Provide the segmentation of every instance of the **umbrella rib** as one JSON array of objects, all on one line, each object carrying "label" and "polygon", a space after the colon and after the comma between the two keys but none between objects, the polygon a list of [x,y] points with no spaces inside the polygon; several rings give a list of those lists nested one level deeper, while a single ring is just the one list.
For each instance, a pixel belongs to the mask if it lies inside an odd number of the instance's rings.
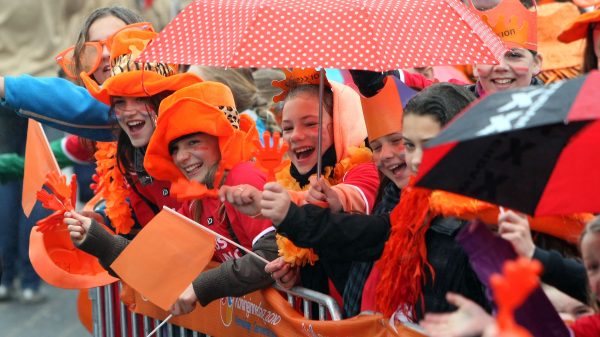
[{"label": "umbrella rib", "polygon": [[374,64],[375,68],[379,68],[381,72],[382,71],[390,70],[392,69],[384,69],[381,50],[383,50],[383,44],[382,39],[380,39],[378,34],[376,34],[376,29],[372,19],[372,14],[369,9],[369,6],[366,6],[366,1],[361,1],[362,5],[361,12],[366,12],[366,24],[369,29],[370,35],[368,37],[373,44],[374,42],[373,38],[377,36],[377,42],[376,40],[377,47],[373,49],[377,56],[375,60],[379,65]]},{"label": "umbrella rib", "polygon": [[[232,60],[234,60],[241,55],[241,48],[244,44],[242,42],[249,39],[246,37],[248,36],[249,28],[254,26],[254,23],[258,21],[257,13],[258,13],[264,8],[264,4],[267,0],[258,0],[259,5],[255,7],[251,5],[251,7],[255,12],[251,14],[252,19],[245,25],[239,37],[236,41],[237,42],[225,65],[225,67],[246,67],[249,65],[241,65],[239,61],[233,64]],[[255,64],[250,65],[250,67],[258,66]]]}]

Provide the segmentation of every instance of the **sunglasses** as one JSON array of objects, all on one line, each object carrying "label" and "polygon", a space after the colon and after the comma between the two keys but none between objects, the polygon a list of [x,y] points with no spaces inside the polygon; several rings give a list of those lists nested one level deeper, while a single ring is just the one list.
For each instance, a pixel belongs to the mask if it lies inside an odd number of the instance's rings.
[{"label": "sunglasses", "polygon": [[72,46],[64,50],[57,55],[55,59],[58,64],[69,78],[78,79],[80,72],[84,72],[88,75],[92,75],[93,72],[97,70],[102,60],[103,51],[104,45],[110,52],[114,36],[124,31],[135,30],[150,31],[155,32],[150,22],[140,22],[125,26],[118,30],[106,39],[105,40],[85,42],[79,54],[79,73],[77,70],[77,66],[75,60],[75,46]]}]

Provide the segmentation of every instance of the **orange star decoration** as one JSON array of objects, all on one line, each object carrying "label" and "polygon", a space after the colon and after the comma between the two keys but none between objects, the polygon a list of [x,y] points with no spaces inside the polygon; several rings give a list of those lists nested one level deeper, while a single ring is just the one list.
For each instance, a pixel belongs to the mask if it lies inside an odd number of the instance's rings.
[{"label": "orange star decoration", "polygon": [[276,242],[279,248],[279,256],[282,256],[285,262],[291,264],[291,266],[303,266],[307,263],[313,265],[319,259],[318,256],[312,249],[300,248],[296,246],[288,239],[280,235],[276,235]]},{"label": "orange star decoration", "polygon": [[290,160],[283,161],[283,157],[288,149],[288,144],[284,142],[280,142],[280,133],[274,133],[271,145],[271,134],[266,130],[263,134],[264,148],[259,140],[255,139],[254,142],[257,149],[254,154],[256,161],[256,166],[267,174],[267,182],[275,181],[275,173],[287,166]]},{"label": "orange star decoration", "polygon": [[44,189],[37,192],[37,199],[41,202],[43,207],[47,209],[54,210],[55,212],[49,216],[37,222],[37,231],[43,232],[47,232],[62,224],[65,212],[74,210],[76,203],[76,194],[77,190],[76,175],[72,174],[71,183],[67,185],[66,177],[55,171],[51,171],[47,176],[44,185],[53,193],[51,193]]},{"label": "orange star decoration", "polygon": [[[289,92],[294,88],[303,85],[319,85],[320,81],[320,75],[318,71],[314,69],[310,68],[305,69],[299,68],[295,68],[291,70],[284,68],[282,70],[287,78],[277,81],[272,81],[272,86],[280,89],[283,91],[281,93],[273,97],[273,102],[277,103],[284,100]],[[327,82],[326,83],[327,86],[331,86]]]},{"label": "orange star decoration", "polygon": [[96,183],[92,187],[96,193],[101,193],[102,197],[106,200],[106,213],[116,231],[116,234],[125,234],[129,233],[134,224],[134,222],[131,216],[131,211],[127,199],[130,193],[127,187],[127,183],[118,166],[116,156],[116,142],[99,142],[96,144],[97,150],[94,155],[96,160],[97,167],[96,168],[97,175],[93,176]]},{"label": "orange star decoration", "polygon": [[497,322],[500,337],[531,337],[532,335],[524,328],[518,325],[514,319],[514,312],[539,285],[539,275],[542,271],[542,267],[540,262],[536,260],[529,260],[525,258],[519,258],[515,261],[507,261],[503,267],[503,275],[493,274],[490,280],[496,302],[498,306]]}]

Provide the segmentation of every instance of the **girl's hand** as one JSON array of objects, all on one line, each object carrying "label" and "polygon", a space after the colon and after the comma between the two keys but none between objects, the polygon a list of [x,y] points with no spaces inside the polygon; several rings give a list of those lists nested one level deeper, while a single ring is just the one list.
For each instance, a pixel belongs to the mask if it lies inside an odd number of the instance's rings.
[{"label": "girl's hand", "polygon": [[481,335],[489,326],[494,324],[495,320],[482,308],[476,303],[458,294],[451,293],[447,293],[446,298],[448,302],[458,307],[458,310],[450,313],[442,313],[438,314],[428,313],[425,315],[424,320],[419,323],[431,337],[441,336],[448,337],[463,337]]},{"label": "girl's hand", "polygon": [[91,218],[82,215],[74,211],[70,211],[65,213],[63,222],[66,224],[72,241],[78,247],[85,239],[89,230],[92,220]]},{"label": "girl's hand", "polygon": [[299,267],[293,267],[289,264],[284,261],[282,257],[280,257],[268,263],[265,267],[265,271],[270,274],[273,279],[280,285],[285,289],[289,289],[296,285],[299,279]]},{"label": "girl's hand", "polygon": [[502,238],[510,242],[518,255],[527,258],[532,258],[535,251],[535,245],[533,242],[531,235],[529,222],[526,215],[514,212],[509,210],[510,211],[501,212],[498,218],[499,233]]},{"label": "girl's hand", "polygon": [[171,314],[175,315],[175,316],[179,315],[183,315],[189,313],[193,311],[196,305],[197,300],[198,300],[193,288],[192,284],[190,284],[179,297],[173,305],[170,310]]},{"label": "girl's hand", "polygon": [[243,184],[244,185],[230,186],[222,186],[218,192],[221,202],[227,201],[242,213],[249,216],[255,216],[261,212],[260,202],[262,198],[262,192],[251,185]]},{"label": "girl's hand", "polygon": [[342,205],[339,197],[335,191],[331,187],[327,181],[323,178],[317,181],[315,177],[311,177],[310,182],[311,186],[307,194],[306,201],[310,203],[317,204],[317,206],[319,202],[326,202],[330,210],[335,213],[342,211]]},{"label": "girl's hand", "polygon": [[264,217],[269,219],[276,225],[280,224],[286,216],[290,206],[291,199],[287,191],[279,183],[270,182],[265,184],[260,205],[262,209],[261,212]]}]

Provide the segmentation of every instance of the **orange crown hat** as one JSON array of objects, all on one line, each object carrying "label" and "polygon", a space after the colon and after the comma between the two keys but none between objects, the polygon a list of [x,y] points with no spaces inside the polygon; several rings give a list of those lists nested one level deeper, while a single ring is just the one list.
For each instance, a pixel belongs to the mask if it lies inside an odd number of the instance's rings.
[{"label": "orange crown hat", "polygon": [[541,73],[537,76],[545,83],[572,78],[579,76],[581,69],[581,61],[583,57],[584,41],[580,40],[566,44],[558,41],[558,36],[572,21],[578,17],[580,13],[577,7],[573,3],[567,2],[562,3],[549,3],[538,6],[538,40],[539,50],[544,58]]},{"label": "orange crown hat", "polygon": [[174,91],[201,81],[199,77],[190,73],[176,74],[177,66],[164,63],[144,63],[135,61],[151,40],[157,36],[157,32],[136,29],[122,30],[112,37],[111,53],[110,54],[111,76],[100,86],[83,71],[80,75],[86,87],[93,97],[110,106],[110,96],[141,97],[152,96],[164,91]]},{"label": "orange crown hat", "polygon": [[483,21],[501,38],[507,48],[523,48],[535,51],[537,50],[537,26],[536,11],[529,10],[518,0],[500,0],[499,4],[493,8],[482,11],[476,8],[473,2],[475,0],[469,0],[473,11],[480,16]]},{"label": "orange crown hat", "polygon": [[147,148],[144,161],[144,166],[149,174],[158,179],[175,182],[185,177],[175,165],[169,152],[169,144],[174,140],[183,136],[196,133],[204,133],[218,137],[219,148],[221,153],[220,169],[225,170],[230,169],[235,165],[240,162],[249,160],[254,149],[253,143],[249,136],[258,137],[257,132],[251,132],[256,128],[250,117],[244,115],[240,116],[236,109],[232,92],[226,85],[216,82],[205,81],[179,90],[164,99],[160,105],[156,128]]},{"label": "orange crown hat", "polygon": [[[342,159],[350,156],[351,148],[363,145],[364,141],[367,137],[367,131],[362,114],[359,94],[355,90],[348,86],[334,81],[328,81],[325,76],[325,87],[332,92],[333,100],[333,136],[335,149],[338,162]],[[294,68],[293,70],[283,69],[286,76],[284,80],[271,82],[273,86],[282,89],[281,93],[273,98],[273,102],[279,102],[285,100],[289,92],[295,88],[304,85],[318,85],[320,80],[320,73],[314,69],[306,69]]]},{"label": "orange crown hat", "polygon": [[412,97],[417,92],[405,86],[399,79],[394,76],[387,76],[384,87],[375,95],[371,97],[361,97],[362,110],[367,129],[368,137],[370,142],[383,136],[397,132],[401,132],[402,128],[403,107],[410,97]]},{"label": "orange crown hat", "polygon": [[[281,68],[285,75],[285,79],[272,81],[273,86],[282,90],[282,92],[273,97],[273,102],[277,103],[285,100],[290,91],[296,87],[304,85],[320,85],[320,72],[312,68],[295,68],[291,70],[285,68]],[[325,86],[331,89],[331,85],[325,77]]]},{"label": "orange crown hat", "polygon": [[558,35],[558,40],[565,43],[568,43],[576,40],[585,38],[588,32],[588,28],[591,24],[596,22],[600,22],[600,7],[597,7],[594,11],[588,12],[580,15],[564,30]]}]

